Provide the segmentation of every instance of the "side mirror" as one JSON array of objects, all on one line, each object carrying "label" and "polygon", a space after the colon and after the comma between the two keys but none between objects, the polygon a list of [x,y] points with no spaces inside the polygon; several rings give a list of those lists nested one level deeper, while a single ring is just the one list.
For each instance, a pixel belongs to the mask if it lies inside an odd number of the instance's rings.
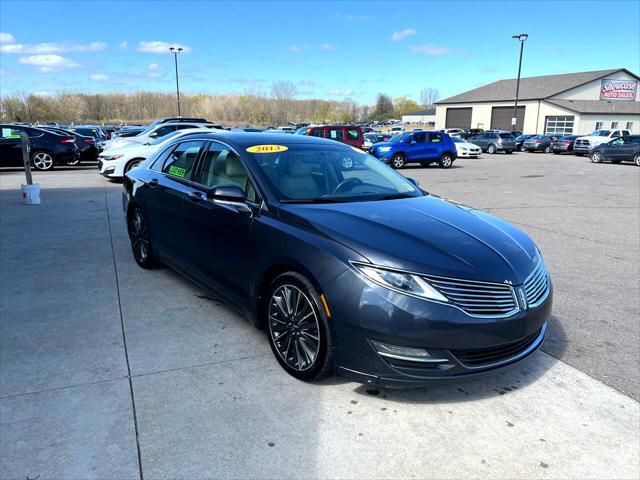
[{"label": "side mirror", "polygon": [[238,185],[222,185],[212,188],[208,193],[208,197],[216,204],[233,208],[242,213],[252,214],[253,212],[249,206],[246,203],[247,198],[245,193]]},{"label": "side mirror", "polygon": [[416,178],[408,177],[407,176],[407,180],[408,180],[412,183],[417,187],[419,187],[419,182]]}]

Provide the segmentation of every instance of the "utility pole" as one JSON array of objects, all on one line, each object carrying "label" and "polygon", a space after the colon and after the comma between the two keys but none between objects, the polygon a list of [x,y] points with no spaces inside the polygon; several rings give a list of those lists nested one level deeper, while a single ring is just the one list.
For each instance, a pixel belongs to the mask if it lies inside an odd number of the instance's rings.
[{"label": "utility pole", "polygon": [[178,48],[170,47],[169,49],[174,55],[175,68],[176,84],[177,102],[177,106],[178,116],[181,116],[180,98],[179,83],[178,66],[177,57],[179,53],[183,51],[183,48],[179,47]]},{"label": "utility pole", "polygon": [[515,131],[517,122],[517,111],[519,95],[519,87],[520,81],[524,42],[528,39],[528,34],[520,34],[518,35],[513,35],[512,38],[517,39],[520,43],[520,52],[518,69],[518,73],[516,87],[516,93],[515,100],[514,111],[512,119],[512,127]]}]

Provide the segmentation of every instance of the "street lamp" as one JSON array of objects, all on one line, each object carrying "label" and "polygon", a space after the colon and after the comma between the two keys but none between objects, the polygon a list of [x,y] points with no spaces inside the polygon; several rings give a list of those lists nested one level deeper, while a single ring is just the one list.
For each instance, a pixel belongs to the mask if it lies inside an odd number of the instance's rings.
[{"label": "street lamp", "polygon": [[179,83],[178,72],[177,55],[184,50],[180,47],[177,48],[171,47],[169,49],[174,55],[175,67],[176,81],[177,103],[178,116],[181,116],[180,100]]},{"label": "street lamp", "polygon": [[512,38],[517,39],[520,43],[520,53],[517,79],[515,100],[514,111],[512,121],[512,125],[514,129],[516,128],[517,118],[517,110],[519,94],[519,87],[521,72],[522,61],[524,42],[528,39],[528,34],[521,34],[517,35],[513,35]]}]

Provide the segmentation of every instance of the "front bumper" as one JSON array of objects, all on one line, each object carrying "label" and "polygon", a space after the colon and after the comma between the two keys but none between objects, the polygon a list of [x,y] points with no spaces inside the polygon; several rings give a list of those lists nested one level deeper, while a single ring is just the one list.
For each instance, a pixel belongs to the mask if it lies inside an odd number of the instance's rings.
[{"label": "front bumper", "polygon": [[573,150],[571,149],[573,148],[569,145],[563,144],[552,144],[552,151],[557,152],[565,152]]},{"label": "front bumper", "polygon": [[[469,379],[494,373],[517,363],[532,354],[542,345],[547,329],[547,320],[551,312],[553,292],[551,286],[545,300],[538,307],[521,310],[506,318],[483,318],[473,317],[453,306],[403,295],[364,281],[354,271],[344,273],[325,287],[324,292],[332,314],[331,325],[336,345],[334,360],[337,373],[363,383],[381,386],[423,385],[435,383]],[[439,361],[433,362],[390,358],[380,355],[372,342],[424,349]]]},{"label": "front bumper", "polygon": [[574,153],[587,154],[590,152],[590,146],[588,146],[574,145],[573,150]]},{"label": "front bumper", "polygon": [[457,158],[478,158],[481,154],[481,149],[470,151],[458,151],[457,154]]},{"label": "front bumper", "polygon": [[122,178],[124,175],[124,166],[123,162],[115,161],[105,161],[99,157],[98,160],[98,169],[99,173],[105,177],[110,178]]}]

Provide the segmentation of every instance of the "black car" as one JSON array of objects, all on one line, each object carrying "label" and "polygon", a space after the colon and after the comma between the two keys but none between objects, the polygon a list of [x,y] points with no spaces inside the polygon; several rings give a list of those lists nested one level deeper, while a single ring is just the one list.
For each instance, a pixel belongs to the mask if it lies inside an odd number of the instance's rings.
[{"label": "black car", "polygon": [[620,163],[624,161],[634,162],[638,166],[640,166],[640,135],[628,135],[613,140],[607,143],[601,144],[591,149],[589,154],[590,160],[594,163],[600,163],[604,161],[609,161],[613,163]]},{"label": "black car", "polygon": [[57,165],[63,165],[76,164],[81,155],[75,143],[75,138],[70,135],[66,135],[37,128],[17,125],[3,124],[0,128],[0,166],[5,167],[23,166],[22,151],[22,146],[20,132],[26,132],[29,140],[31,165],[38,170],[51,170]]},{"label": "black car", "polygon": [[98,155],[98,149],[96,145],[96,140],[94,137],[82,135],[80,133],[60,128],[48,127],[41,127],[41,129],[50,131],[65,135],[69,135],[74,137],[76,145],[81,155],[75,163],[71,163],[68,165],[74,165],[83,162],[93,162],[97,161]]},{"label": "black car", "polygon": [[66,129],[84,136],[94,137],[97,142],[106,140],[107,136],[100,126],[96,126],[89,125],[85,126],[70,126]]},{"label": "black car", "polygon": [[515,138],[516,148],[517,151],[521,151],[523,150],[522,146],[524,142],[525,141],[530,138],[534,136],[536,136],[536,134],[522,134],[518,136]]},{"label": "black car", "polygon": [[531,137],[524,141],[522,147],[523,151],[534,152],[539,151],[537,152],[551,153],[551,145],[552,141],[559,139],[561,135],[536,135]]},{"label": "black car", "polygon": [[483,133],[484,131],[483,129],[475,128],[471,128],[467,129],[462,129],[462,130],[459,134],[460,138],[467,139],[469,139],[476,135]]},{"label": "black car", "polygon": [[[246,314],[257,327],[264,328],[276,359],[287,372],[302,380],[317,380],[334,372],[365,383],[384,385],[417,385],[439,380],[473,378],[509,366],[530,355],[542,344],[552,303],[552,285],[541,255],[531,238],[517,228],[489,214],[431,195],[371,156],[342,143],[314,137],[281,134],[220,132],[190,134],[179,138],[126,174],[123,184],[123,205],[135,260],[144,269],[158,262],[168,265]],[[354,167],[344,171],[344,158],[349,158]]]},{"label": "black car", "polygon": [[580,135],[565,135],[561,137],[552,141],[551,144],[551,151],[555,154],[560,154],[564,152],[572,152],[574,145],[576,139],[580,137]]}]

